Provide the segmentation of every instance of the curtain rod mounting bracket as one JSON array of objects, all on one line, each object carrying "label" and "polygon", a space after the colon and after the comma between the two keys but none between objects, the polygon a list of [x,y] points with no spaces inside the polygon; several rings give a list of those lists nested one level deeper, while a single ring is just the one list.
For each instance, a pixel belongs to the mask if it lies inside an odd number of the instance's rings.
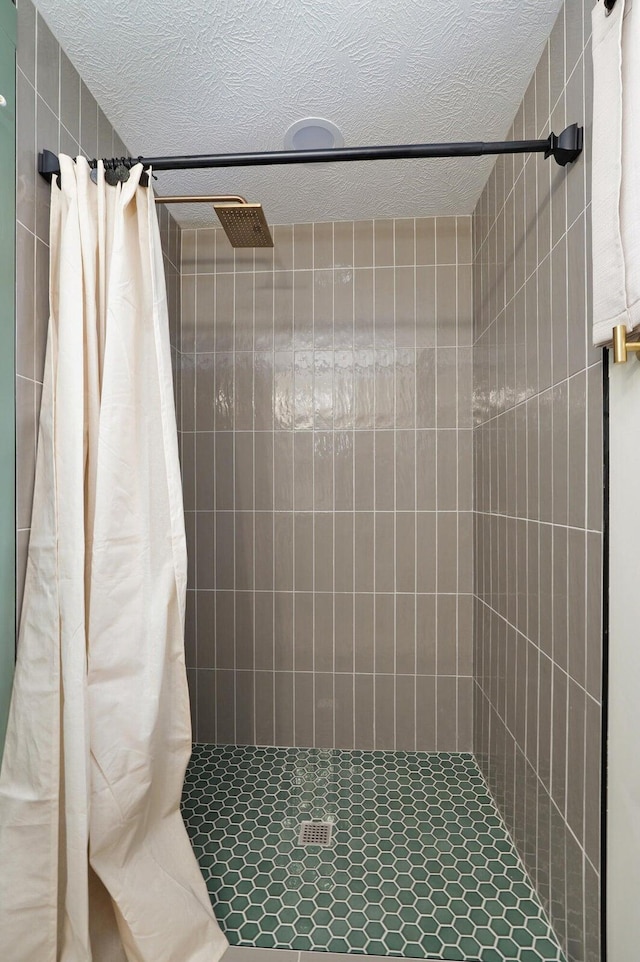
[{"label": "curtain rod mounting bracket", "polygon": [[584,135],[583,128],[576,124],[572,124],[566,128],[558,135],[551,133],[549,137],[549,146],[544,156],[547,160],[551,155],[559,166],[565,166],[577,159],[583,149],[583,139]]},{"label": "curtain rod mounting bracket", "polygon": [[47,149],[45,149],[38,154],[38,173],[51,184],[54,176],[60,174],[60,168],[58,156],[53,152]]}]

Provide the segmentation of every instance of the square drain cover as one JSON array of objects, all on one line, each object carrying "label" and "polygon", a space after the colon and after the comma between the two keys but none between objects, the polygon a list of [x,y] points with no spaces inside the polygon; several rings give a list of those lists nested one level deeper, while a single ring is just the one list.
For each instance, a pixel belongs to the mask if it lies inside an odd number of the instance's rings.
[{"label": "square drain cover", "polygon": [[309,846],[314,845],[328,848],[331,844],[332,828],[332,823],[320,821],[306,821],[301,823],[298,844],[301,846]]}]

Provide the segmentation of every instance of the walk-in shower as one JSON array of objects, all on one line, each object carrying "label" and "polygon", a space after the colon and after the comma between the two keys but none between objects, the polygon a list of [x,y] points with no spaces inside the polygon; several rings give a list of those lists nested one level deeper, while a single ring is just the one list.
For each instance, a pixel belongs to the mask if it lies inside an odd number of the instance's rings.
[{"label": "walk-in shower", "polygon": [[[268,226],[261,208],[237,197],[215,207],[229,240],[214,228],[183,229],[180,254],[181,314],[174,363],[189,557],[186,647],[195,743],[184,789],[183,814],[219,922],[232,946],[476,962],[563,962],[565,957],[531,866],[522,860],[526,845],[488,787],[489,762],[476,749],[473,708],[482,697],[474,689],[474,619],[485,617],[474,580],[473,355],[475,340],[473,294],[474,235],[470,216]],[[573,123],[558,136],[496,143],[449,144],[172,158],[125,158],[106,163],[123,182],[135,162],[154,169],[539,153],[565,167],[582,153],[582,129]],[[57,157],[45,150],[39,168],[44,176],[57,174]],[[214,202],[207,196],[156,198],[163,203]]]}]

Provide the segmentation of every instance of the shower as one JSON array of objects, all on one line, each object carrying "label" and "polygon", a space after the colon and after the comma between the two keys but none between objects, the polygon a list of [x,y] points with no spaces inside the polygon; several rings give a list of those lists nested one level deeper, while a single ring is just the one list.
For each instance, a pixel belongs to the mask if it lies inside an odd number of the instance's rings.
[{"label": "shower", "polygon": [[[564,962],[562,949],[496,803],[493,765],[480,766],[472,752],[483,726],[483,704],[473,687],[474,621],[484,616],[474,599],[473,467],[471,389],[473,239],[470,217],[431,217],[268,227],[262,208],[238,195],[158,195],[161,236],[169,230],[169,205],[211,203],[236,254],[221,257],[215,228],[185,229],[180,254],[180,303],[174,360],[187,541],[192,567],[187,593],[186,645],[195,743],[184,787],[183,814],[218,922],[231,944],[250,947],[505,962],[521,951],[528,962]],[[319,162],[541,153],[563,167],[575,163],[582,151],[582,128],[575,124],[544,139],[155,158],[117,158],[103,162],[109,182],[126,184],[132,167],[146,184],[145,171]],[[47,150],[40,157],[40,173],[54,177],[59,159]]]},{"label": "shower", "polygon": [[[562,471],[562,451],[537,443],[545,415],[560,432],[568,405],[559,368],[547,379],[542,348],[546,290],[576,254],[570,237],[553,235],[553,250],[544,251],[544,231],[524,238],[524,204],[551,184],[576,205],[563,180],[582,164],[583,130],[576,124],[537,140],[552,118],[543,110],[533,131],[530,113],[510,129],[510,140],[168,157],[118,157],[104,161],[107,187],[126,191],[132,169],[144,189],[152,172],[315,163],[499,157],[475,213],[268,224],[262,206],[239,195],[179,194],[155,198],[166,278],[189,569],[185,643],[194,743],[181,808],[217,920],[232,946],[475,962],[565,962],[578,939],[567,879],[576,869],[574,811],[581,772],[571,770],[579,754],[554,745],[554,765],[565,760],[566,785],[545,760],[544,699],[547,666],[543,622],[550,609],[544,551],[559,559],[576,551],[576,520],[544,514],[544,457]],[[234,253],[214,226],[178,226],[170,205],[212,204]],[[50,180],[61,173],[56,153],[42,151],[39,172]],[[594,896],[586,860],[580,885]],[[527,477],[510,461],[516,446]],[[555,694],[566,684],[566,673],[553,678]]]},{"label": "shower", "polygon": [[[623,595],[637,559],[614,571],[615,511],[627,535],[634,507],[607,492],[634,490],[615,468],[614,450],[631,476],[636,364],[619,364],[638,347],[628,329],[609,330],[602,301],[623,304],[636,280],[626,269],[626,241],[636,246],[633,185],[634,73],[631,3],[509,0],[460,13],[455,4],[363,4],[358,0],[248,5],[229,0],[222,16],[204,15],[195,0],[147,13],[141,4],[92,5],[80,19],[60,0],[0,0],[0,214],[8,475],[4,487],[4,624],[0,735],[0,957],[26,962],[48,957],[189,962],[348,962],[355,955],[402,962],[592,962],[633,955],[632,818],[615,810],[615,787],[636,777],[633,752],[616,754],[615,725],[628,710],[614,667],[632,692],[632,663],[618,642],[622,622],[633,654],[633,615]],[[606,265],[621,254],[625,253],[623,283],[609,283]],[[606,355],[591,346],[614,334],[608,388]]]}]

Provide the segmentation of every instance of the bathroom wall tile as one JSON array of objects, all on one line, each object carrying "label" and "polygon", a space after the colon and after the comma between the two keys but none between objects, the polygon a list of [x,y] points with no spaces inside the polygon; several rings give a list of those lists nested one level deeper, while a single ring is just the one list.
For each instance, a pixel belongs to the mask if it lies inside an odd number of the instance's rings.
[{"label": "bathroom wall tile", "polygon": [[457,740],[458,750],[464,750],[464,746],[472,743],[473,737],[473,678],[470,676],[458,676],[457,705]]},{"label": "bathroom wall tile", "polygon": [[374,225],[373,221],[359,221],[354,223],[354,267],[372,267],[374,262],[373,257],[373,239]]},{"label": "bathroom wall tile", "polygon": [[395,432],[391,430],[381,430],[376,432],[375,439],[375,473],[374,477],[375,507],[377,511],[392,511],[395,501]]},{"label": "bathroom wall tile", "polygon": [[416,742],[415,709],[415,691],[416,679],[410,675],[397,676],[395,680],[395,746],[397,751],[414,751]]},{"label": "bathroom wall tile", "polygon": [[294,547],[294,517],[290,512],[274,513],[273,522],[274,531],[273,549],[274,587],[276,591],[289,591],[293,589],[294,583],[293,551]]},{"label": "bathroom wall tile", "polygon": [[313,266],[314,270],[318,270],[328,268],[332,268],[334,263],[333,238],[333,223],[329,222],[322,222],[313,224]]},{"label": "bathroom wall tile", "polygon": [[89,158],[93,158],[97,156],[98,139],[98,124],[97,105],[88,88],[81,78],[80,87],[80,144],[83,154]]},{"label": "bathroom wall tile", "polygon": [[586,585],[587,542],[585,531],[569,530],[568,537],[568,667],[570,677],[584,687],[586,668],[586,626],[585,622],[586,604],[585,589]]},{"label": "bathroom wall tile", "polygon": [[[416,535],[417,550],[416,583],[417,591],[421,593],[434,593],[437,589],[437,576],[440,566],[445,567],[444,561],[440,560],[437,540],[437,515],[433,512],[426,512],[416,515],[417,530]],[[444,546],[448,553],[448,560],[446,568],[450,568],[452,547],[450,543]]]},{"label": "bathroom wall tile", "polygon": [[395,746],[395,686],[393,676],[389,675],[377,674],[375,678],[374,687],[374,723],[375,739],[374,744],[376,750],[393,750]]},{"label": "bathroom wall tile", "polygon": [[[350,514],[342,514],[334,518],[334,583],[336,591],[351,592],[354,587],[354,517]],[[336,621],[336,634],[339,629],[338,619]]]},{"label": "bathroom wall tile", "polygon": [[436,273],[434,267],[425,266],[415,268],[415,281],[416,297],[415,302],[416,324],[416,347],[435,347],[436,289]]},{"label": "bathroom wall tile", "polygon": [[602,698],[603,678],[602,670],[604,654],[602,650],[602,631],[603,615],[601,595],[602,588],[603,540],[600,532],[587,532],[586,597],[586,691],[599,702]]},{"label": "bathroom wall tile", "polygon": [[[182,269],[183,273],[189,273],[196,272],[204,274],[214,274],[216,267],[216,239],[221,232],[211,229],[206,229],[195,231],[182,229],[182,242],[183,258]],[[185,245],[189,241],[188,255],[185,263]],[[195,235],[197,235],[197,255],[195,249]]]},{"label": "bathroom wall tile", "polygon": [[416,242],[416,263],[420,265],[434,265],[436,262],[436,219],[432,218],[420,218],[416,220],[415,234]]},{"label": "bathroom wall tile", "polygon": [[215,292],[215,329],[214,350],[219,351],[232,351],[234,346],[233,327],[234,280],[232,274],[221,274],[216,277]]},{"label": "bathroom wall tile", "polygon": [[100,157],[108,157],[114,155],[113,144],[113,131],[104,113],[98,105],[97,120],[98,131],[97,154]]},{"label": "bathroom wall tile", "polygon": [[398,219],[393,222],[394,226],[394,250],[395,266],[399,267],[402,265],[411,265],[415,264],[415,221],[410,218],[405,219]]},{"label": "bathroom wall tile", "polygon": [[325,593],[316,593],[313,608],[313,667],[315,672],[334,672],[334,645],[333,612],[334,600],[331,592]]},{"label": "bathroom wall tile", "polygon": [[361,673],[372,672],[374,664],[374,597],[372,593],[356,593],[354,597],[354,670]]},{"label": "bathroom wall tile", "polygon": [[433,750],[429,747],[436,744],[436,676],[419,675],[416,679],[416,750]]},{"label": "bathroom wall tile", "polygon": [[354,533],[354,541],[355,545],[354,552],[355,561],[354,576],[354,586],[356,591],[374,591],[375,563],[374,545],[375,541],[375,515],[371,512],[357,512],[355,516]]},{"label": "bathroom wall tile", "polygon": [[253,671],[235,671],[235,733],[234,740],[236,745],[250,745],[256,742],[255,730],[255,677]]},{"label": "bathroom wall tile", "polygon": [[455,594],[439,594],[437,598],[438,644],[436,665],[438,675],[453,676],[457,675],[457,667],[458,657],[457,646],[453,643],[457,634],[457,598]]},{"label": "bathroom wall tile", "polygon": [[215,668],[220,669],[233,669],[235,660],[234,642],[235,622],[235,605],[234,596],[232,590],[216,591],[215,606]]},{"label": "bathroom wall tile", "polygon": [[17,65],[32,85],[36,84],[36,24],[37,12],[31,0],[21,0],[17,4],[17,32],[18,36],[17,53]]},{"label": "bathroom wall tile", "polygon": [[603,511],[602,500],[601,465],[602,461],[603,405],[602,364],[598,363],[587,370],[587,434],[586,447],[587,503],[586,507],[587,513],[586,525],[589,530],[601,530]]},{"label": "bathroom wall tile", "polygon": [[59,110],[59,70],[60,48],[56,40],[42,16],[37,14],[36,84],[38,91],[52,111],[57,115]]},{"label": "bathroom wall tile", "polygon": [[235,609],[232,639],[234,639],[234,668],[241,670],[248,670],[254,668],[254,597],[252,591],[237,589],[234,593]]},{"label": "bathroom wall tile", "polygon": [[436,279],[436,315],[437,319],[436,330],[436,341],[438,347],[456,346],[458,334],[457,271],[456,266],[441,266],[437,268]]},{"label": "bathroom wall tile", "polygon": [[19,630],[22,606],[22,601],[28,554],[29,538],[29,530],[17,530],[16,553],[16,626]]},{"label": "bathroom wall tile", "polygon": [[[473,261],[472,230],[471,218],[467,217],[457,217],[457,225],[456,229],[457,235],[457,254],[456,261],[459,268],[463,265],[472,265]],[[473,273],[469,270],[469,278]],[[468,306],[471,308],[471,299]]]},{"label": "bathroom wall tile", "polygon": [[[255,506],[255,510],[272,510],[274,506],[274,445],[275,439],[273,433],[266,431],[253,434],[249,432],[236,432],[233,467],[236,478],[235,508]],[[242,490],[246,490],[246,495],[242,496]]]},{"label": "bathroom wall tile", "polygon": [[373,226],[374,240],[374,265],[378,267],[394,266],[394,222],[390,220],[380,220],[374,222]]},{"label": "bathroom wall tile", "polygon": [[334,622],[335,628],[334,647],[335,669],[336,673],[352,672],[354,668],[355,616],[355,595],[346,592],[334,594]]},{"label": "bathroom wall tile", "polygon": [[[206,669],[215,668],[216,608],[216,593],[212,591],[194,591],[187,594],[192,596],[191,611],[194,618],[192,627],[194,633],[195,653],[194,667]],[[189,602],[186,608],[189,612]]]},{"label": "bathroom wall tile", "polygon": [[62,49],[60,59],[60,121],[77,143],[80,139],[80,78],[73,65]]},{"label": "bathroom wall tile", "polygon": [[437,574],[438,591],[455,593],[458,589],[458,515],[454,512],[438,512],[437,519],[438,557]]},{"label": "bathroom wall tile", "polygon": [[[233,466],[234,438],[231,432],[220,432],[213,435],[214,441],[213,461],[215,466],[213,476],[214,483],[213,488],[215,495],[215,506],[217,510],[233,511],[234,503],[234,470]],[[212,468],[211,462],[205,460],[202,466],[198,465],[198,472],[205,471],[207,467]],[[201,489],[205,486],[205,476],[199,476],[197,483]],[[209,502],[203,498],[204,502],[203,507]],[[209,475],[209,485],[211,476]]]},{"label": "bathroom wall tile", "polygon": [[[215,674],[215,702],[216,740],[217,744],[234,744],[236,740],[235,717],[235,709],[236,697],[234,672],[230,671],[218,670]],[[202,707],[201,697],[199,692],[198,702],[199,718]]]},{"label": "bathroom wall tile", "polygon": [[455,265],[457,261],[457,218],[453,217],[438,217],[436,220],[436,263],[440,265]]},{"label": "bathroom wall tile", "polygon": [[294,668],[299,671],[312,671],[314,666],[314,633],[313,596],[310,591],[296,591],[294,597]]},{"label": "bathroom wall tile", "polygon": [[198,587],[225,589],[231,590],[234,586],[235,568],[234,519],[231,512],[218,512],[215,518],[215,535],[213,534],[214,524],[214,514],[201,511],[198,521],[198,536],[197,543]]},{"label": "bathroom wall tile", "polygon": [[355,674],[354,700],[355,743],[365,750],[370,750],[374,748],[374,675],[370,674]]},{"label": "bathroom wall tile", "polygon": [[274,721],[275,735],[274,740],[276,745],[285,746],[294,746],[294,733],[293,710],[294,701],[293,690],[293,672],[275,672],[274,677]]},{"label": "bathroom wall tile", "polygon": [[199,710],[197,722],[199,735],[203,741],[217,741],[216,710],[217,701],[216,692],[216,671],[211,671],[195,671],[197,691],[196,696]]},{"label": "bathroom wall tile", "polygon": [[[475,502],[478,612],[475,622],[474,669],[477,682],[474,745],[477,756],[486,761],[487,776],[570,961],[599,957],[599,931],[584,920],[584,898],[596,892],[600,801],[601,594],[602,456],[602,369],[599,356],[590,351],[588,325],[590,295],[587,155],[563,171],[538,159],[498,164],[473,217],[474,291]],[[568,0],[559,15],[513,128],[514,135],[541,136],[591,112],[591,53],[586,49],[590,12],[577,0]],[[507,617],[506,666],[502,662],[500,634]],[[526,750],[526,759],[515,745],[514,736]],[[485,673],[487,651],[494,666]]]},{"label": "bathroom wall tile", "polygon": [[414,593],[396,594],[395,603],[395,654],[394,669],[396,673],[414,677],[416,662],[416,601]]},{"label": "bathroom wall tile", "polygon": [[35,470],[36,440],[37,425],[35,384],[32,380],[18,376],[16,380],[16,434],[19,440],[17,448],[16,481],[17,500],[16,509],[16,521],[18,530],[30,528]]},{"label": "bathroom wall tile", "polygon": [[274,241],[274,270],[281,271],[289,271],[293,269],[293,225],[274,226],[272,234]]},{"label": "bathroom wall tile", "polygon": [[[198,522],[198,587],[216,584],[222,604],[215,663],[220,670],[274,672],[273,689],[258,706],[258,687],[245,676],[235,690],[235,732],[243,700],[254,698],[239,738],[268,731],[275,742],[305,744],[372,746],[375,723],[379,742],[400,747],[436,747],[435,714],[416,729],[415,669],[435,679],[437,671],[470,671],[470,614],[456,631],[459,552],[468,554],[461,581],[471,579],[471,513],[458,532],[457,510],[471,508],[471,431],[458,438],[458,424],[471,425],[471,366],[454,345],[470,343],[471,273],[457,269],[458,257],[470,263],[471,218],[434,220],[303,225],[276,229],[273,263],[232,257],[218,231],[184,231],[182,239],[182,348],[195,351],[195,380],[187,353],[181,367],[182,428],[198,427],[198,454],[193,458],[193,435],[182,446],[188,495],[203,513]],[[294,735],[291,711],[310,684],[315,708],[310,721],[297,712]],[[438,576],[449,596],[437,621],[435,595],[415,596],[415,590],[436,592]],[[460,745],[470,748],[469,710],[461,705]],[[437,507],[450,511],[449,527],[437,536]],[[278,721],[277,691],[285,691],[284,720]],[[228,609],[234,591],[238,605]]]},{"label": "bathroom wall tile", "polygon": [[[354,273],[354,347],[371,348],[373,344],[373,311],[374,271],[365,269],[356,269]],[[356,258],[358,249],[356,246]]]},{"label": "bathroom wall tile", "polygon": [[294,676],[295,715],[294,720],[294,745],[305,747],[314,743],[314,711],[309,709],[314,703],[313,689],[314,683],[314,675],[310,672],[296,672]]},{"label": "bathroom wall tile", "polygon": [[[257,651],[269,646],[269,629],[272,628],[273,636],[271,641],[275,671],[288,671],[293,669],[294,663],[294,595],[289,591],[275,591],[273,598],[273,619],[272,623],[266,620],[262,621],[257,637],[260,641],[259,650],[257,641]],[[261,655],[259,664],[267,664],[268,658]]]},{"label": "bathroom wall tile", "polygon": [[[48,149],[56,152],[59,148],[59,123],[57,114],[53,112],[37,90],[36,103],[36,141],[38,149],[42,149],[45,145],[49,145]],[[35,189],[35,233],[43,242],[48,243],[49,238],[50,204],[51,190],[45,179],[36,174]]]},{"label": "bathroom wall tile", "polygon": [[320,748],[333,748],[335,740],[334,727],[335,700],[334,695],[334,675],[329,672],[323,672],[315,671],[314,676],[314,714],[315,718],[314,739],[316,746]]},{"label": "bathroom wall tile", "polygon": [[35,310],[34,289],[36,240],[32,232],[18,222],[16,228],[16,281],[18,295],[16,299],[16,374],[33,382],[35,375],[34,367],[35,359]]},{"label": "bathroom wall tile", "polygon": [[[206,352],[213,351],[215,346],[214,314],[215,294],[214,275],[208,274],[197,278],[193,287],[195,295],[194,315],[195,321],[195,349],[199,352]],[[187,278],[183,279],[186,283]]]},{"label": "bathroom wall tile", "polygon": [[436,712],[436,751],[457,751],[457,737],[457,679],[453,676],[438,676],[437,681]]},{"label": "bathroom wall tile", "polygon": [[273,557],[274,553],[273,530],[273,518],[271,512],[255,512],[254,523],[254,584],[256,590],[274,590],[274,580]]},{"label": "bathroom wall tile", "polygon": [[395,340],[395,272],[392,267],[376,266],[374,273],[374,328],[375,344],[377,348],[393,347]]},{"label": "bathroom wall tile", "polygon": [[334,251],[333,262],[336,267],[345,268],[354,266],[354,222],[334,222],[333,227]]},{"label": "bathroom wall tile", "polygon": [[294,266],[296,270],[304,270],[313,268],[313,224],[295,224],[293,228],[294,250]]},{"label": "bathroom wall tile", "polygon": [[254,703],[255,745],[273,745],[275,740],[274,717],[274,676],[272,672],[258,670],[255,674],[254,693],[255,705]]},{"label": "bathroom wall tile", "polygon": [[34,162],[36,153],[35,128],[36,93],[34,88],[28,81],[22,71],[18,69],[16,79],[17,112],[16,121],[16,161],[17,165],[16,190],[16,214],[18,222],[33,233],[35,229],[36,180],[36,166]]}]

